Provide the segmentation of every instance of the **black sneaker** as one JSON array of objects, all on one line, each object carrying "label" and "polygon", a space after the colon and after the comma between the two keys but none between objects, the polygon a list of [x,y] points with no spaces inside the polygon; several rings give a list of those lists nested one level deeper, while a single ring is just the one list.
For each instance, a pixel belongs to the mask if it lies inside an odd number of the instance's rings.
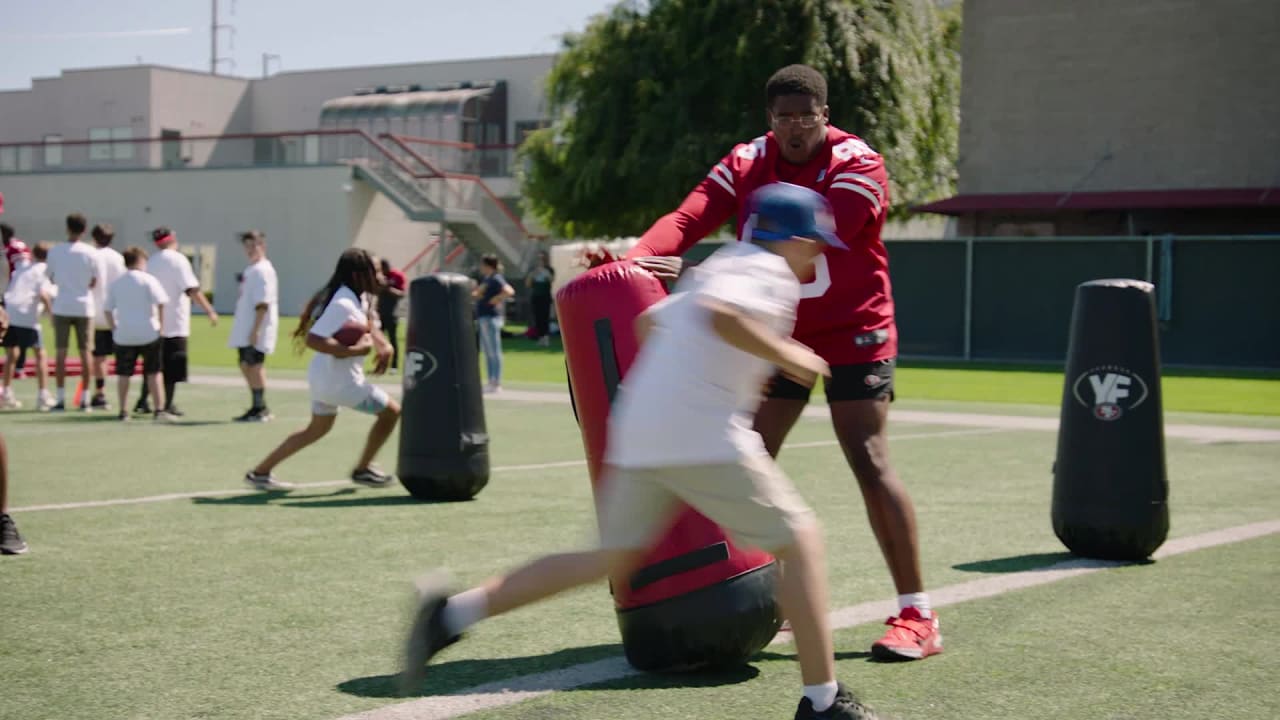
[{"label": "black sneaker", "polygon": [[117,416],[118,420],[124,422],[130,422],[132,419],[130,415],[125,410],[121,410]]},{"label": "black sneaker", "polygon": [[244,475],[244,481],[250,486],[256,489],[266,491],[281,491],[293,489],[295,485],[277,480],[272,473],[257,473],[251,469]]},{"label": "black sneaker", "polygon": [[170,405],[165,408],[164,412],[168,414],[175,417],[184,417],[185,413],[180,410],[176,405]]},{"label": "black sneaker", "polygon": [[840,682],[834,703],[828,708],[821,712],[815,711],[811,700],[806,697],[801,699],[795,715],[795,720],[878,720],[879,716],[870,708],[860,703],[847,687]]},{"label": "black sneaker", "polygon": [[50,412],[64,412],[66,408],[63,401],[58,401],[51,407],[49,409]]},{"label": "black sneaker", "polygon": [[30,549],[18,531],[16,525],[10,515],[6,514],[0,514],[0,554],[9,555],[17,555],[24,554]]},{"label": "black sneaker", "polygon": [[136,414],[152,414],[153,410],[148,402],[142,401],[134,406],[133,412]]},{"label": "black sneaker", "polygon": [[268,407],[261,407],[251,408],[241,415],[234,418],[234,422],[267,422],[273,419]]},{"label": "black sneaker", "polygon": [[350,478],[354,483],[374,488],[386,487],[394,481],[394,476],[383,472],[375,466],[371,465],[365,468],[354,470],[351,474]]},{"label": "black sneaker", "polygon": [[407,696],[419,693],[426,674],[427,663],[440,651],[461,639],[461,635],[449,636],[443,626],[442,615],[449,596],[450,578],[442,571],[435,571],[419,578],[416,582],[418,601],[412,626],[405,646],[405,666],[400,679],[400,694]]},{"label": "black sneaker", "polygon": [[107,409],[109,406],[108,402],[104,394],[95,394],[91,401],[91,407],[95,409]]}]

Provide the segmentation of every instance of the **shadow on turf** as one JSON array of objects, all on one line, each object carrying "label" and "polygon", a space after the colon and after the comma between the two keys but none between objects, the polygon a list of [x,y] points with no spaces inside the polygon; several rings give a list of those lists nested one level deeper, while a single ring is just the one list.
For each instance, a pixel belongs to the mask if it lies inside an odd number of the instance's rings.
[{"label": "shadow on turf", "polygon": [[271,505],[287,507],[320,509],[354,507],[367,507],[442,504],[446,501],[422,501],[405,494],[362,494],[358,497],[353,497],[359,491],[355,488],[341,488],[332,492],[300,495],[295,491],[268,491],[241,494],[224,497],[197,497],[191,499],[193,504],[221,506],[256,506]]},{"label": "shadow on turf", "polygon": [[1097,560],[1080,556],[1068,552],[1036,553],[952,565],[953,569],[969,572],[992,573],[1011,573],[1042,570],[1064,570],[1064,564],[1069,563],[1074,566],[1085,567],[1101,564],[1105,566],[1120,565],[1140,565],[1153,564],[1155,560],[1127,561],[1121,562],[1115,561]]},{"label": "shadow on turf", "polygon": [[992,573],[1010,573],[1047,568],[1058,563],[1076,559],[1070,552],[1057,552],[1055,553],[1038,553],[1021,555],[955,564],[953,569],[969,572]]},{"label": "shadow on turf", "polygon": [[[793,662],[797,660],[797,655],[793,652],[777,652],[765,650],[756,654],[754,659],[764,661],[782,660]],[[868,651],[841,651],[837,650],[834,655],[835,660],[856,660],[861,659],[870,662],[878,662],[873,657],[872,653]]]},{"label": "shadow on turf", "polygon": [[[457,694],[469,688],[500,683],[504,680],[521,681],[520,691],[561,690],[563,678],[551,678],[544,689],[526,684],[530,676],[567,669],[578,665],[622,656],[621,644],[603,644],[577,648],[570,648],[543,655],[507,658],[471,659],[433,664],[419,696]],[[648,689],[725,686],[748,681],[760,674],[758,668],[748,665],[723,671],[681,674],[644,673],[571,689]],[[392,674],[361,677],[342,682],[336,686],[339,691],[356,696],[374,698],[399,698],[399,675]]]}]

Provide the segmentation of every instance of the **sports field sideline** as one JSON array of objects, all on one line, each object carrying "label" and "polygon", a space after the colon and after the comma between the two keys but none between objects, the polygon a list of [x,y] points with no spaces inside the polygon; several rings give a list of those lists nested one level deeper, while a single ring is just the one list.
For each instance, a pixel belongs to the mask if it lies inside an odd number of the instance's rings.
[{"label": "sports field sideline", "polygon": [[[595,527],[580,438],[559,384],[518,384],[486,405],[495,466],[490,484],[472,503],[421,505],[400,488],[367,491],[342,480],[369,420],[346,413],[327,442],[280,468],[282,478],[307,484],[289,494],[250,494],[238,481],[246,466],[306,417],[307,401],[297,373],[277,372],[270,396],[278,421],[250,427],[228,423],[247,399],[233,376],[204,370],[182,395],[187,421],[173,427],[116,424],[103,415],[7,413],[2,416],[13,459],[12,508],[33,550],[0,564],[7,616],[0,638],[6,718],[445,718],[698,718],[786,716],[792,706],[796,669],[785,641],[769,647],[744,670],[706,677],[631,674],[622,660],[608,592],[603,586],[489,622],[440,657],[418,699],[395,697],[394,682],[413,576],[429,567],[446,565],[466,584],[539,552],[589,542]],[[1051,406],[901,399],[894,409],[894,459],[918,500],[926,579],[941,608],[948,651],[920,663],[884,666],[866,659],[893,590],[820,404],[794,434],[782,462],[820,515],[828,538],[839,674],[872,705],[894,718],[1275,718],[1280,638],[1266,618],[1279,611],[1275,557],[1280,548],[1280,416],[1166,413],[1173,527],[1162,558],[1146,566],[1104,567],[1073,561],[1053,536],[1047,519],[1057,409]]]}]

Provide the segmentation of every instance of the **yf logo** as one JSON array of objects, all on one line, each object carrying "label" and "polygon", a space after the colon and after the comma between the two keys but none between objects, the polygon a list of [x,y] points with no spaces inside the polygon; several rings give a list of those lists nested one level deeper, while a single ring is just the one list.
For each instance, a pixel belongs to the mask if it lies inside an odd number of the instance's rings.
[{"label": "yf logo", "polygon": [[1078,377],[1073,384],[1073,395],[1084,406],[1092,409],[1095,418],[1105,421],[1114,421],[1123,416],[1125,410],[1131,410],[1139,406],[1147,399],[1148,387],[1141,377],[1120,366],[1101,366],[1089,370]]},{"label": "yf logo", "polygon": [[412,390],[417,383],[428,378],[435,373],[438,368],[438,363],[435,357],[428,352],[413,347],[405,356],[405,367],[403,379],[403,386],[406,391]]}]

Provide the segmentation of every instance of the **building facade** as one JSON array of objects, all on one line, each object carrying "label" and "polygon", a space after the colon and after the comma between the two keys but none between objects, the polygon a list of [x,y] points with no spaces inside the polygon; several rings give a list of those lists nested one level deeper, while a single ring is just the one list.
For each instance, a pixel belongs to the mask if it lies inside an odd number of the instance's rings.
[{"label": "building facade", "polygon": [[1280,65],[1280,8],[1274,0],[974,0],[965,4],[958,195],[921,209],[959,217],[958,235],[1050,235],[1241,234],[1275,233],[1280,226]]},{"label": "building facade", "polygon": [[536,249],[520,216],[513,147],[532,129],[547,125],[543,87],[555,56],[532,56],[288,72],[257,80],[145,65],[65,71],[58,77],[34,79],[30,89],[0,92],[0,191],[6,196],[6,219],[25,240],[60,241],[64,215],[74,210],[115,225],[119,244],[137,244],[157,225],[171,225],[200,267],[220,310],[233,307],[241,259],[237,233],[253,227],[266,232],[271,253],[280,258],[282,307],[298,307],[324,277],[339,252],[354,243],[383,255],[397,265],[435,269],[463,251],[498,252],[509,265],[524,264]]}]

